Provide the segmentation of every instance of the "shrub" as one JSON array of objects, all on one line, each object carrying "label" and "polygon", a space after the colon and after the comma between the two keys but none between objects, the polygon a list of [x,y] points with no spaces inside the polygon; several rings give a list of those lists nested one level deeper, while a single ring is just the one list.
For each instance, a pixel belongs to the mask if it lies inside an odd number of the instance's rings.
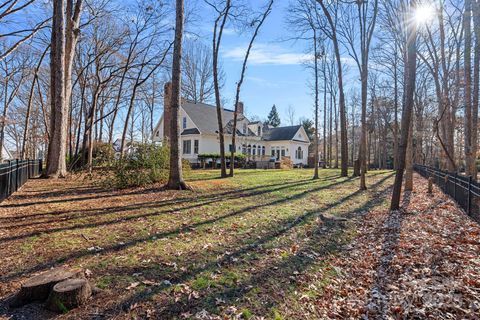
[{"label": "shrub", "polygon": [[113,146],[107,143],[99,142],[95,142],[93,146],[93,162],[94,166],[110,166],[114,164],[115,160],[115,151],[113,148]]},{"label": "shrub", "polygon": [[[156,183],[164,183],[168,180],[169,170],[169,148],[147,144],[143,144],[137,146],[135,151],[127,157],[122,160],[117,161],[114,167],[113,176],[110,183],[119,188],[136,187],[145,186]],[[188,161],[182,161],[183,165],[184,173],[187,174],[190,172],[190,165]]]},{"label": "shrub", "polygon": [[[207,160],[211,158],[214,162],[221,158],[219,153],[204,153],[198,155],[198,160],[202,162]],[[245,154],[239,153],[235,153],[235,159],[236,165],[240,166],[244,166],[246,162],[247,157]],[[231,153],[226,151],[225,155],[226,161],[229,162],[230,160]]]}]

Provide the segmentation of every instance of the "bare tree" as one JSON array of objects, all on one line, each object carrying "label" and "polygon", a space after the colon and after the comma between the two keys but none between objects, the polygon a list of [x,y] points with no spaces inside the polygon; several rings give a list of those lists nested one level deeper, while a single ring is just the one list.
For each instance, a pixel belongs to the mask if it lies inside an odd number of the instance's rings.
[{"label": "bare tree", "polygon": [[30,117],[32,108],[34,95],[35,85],[38,80],[38,74],[44,58],[47,52],[50,47],[48,46],[43,52],[35,68],[30,89],[25,118],[25,124],[22,144],[21,155],[21,159],[26,159],[27,154],[26,150],[27,146],[27,140],[29,136]]},{"label": "bare tree", "polygon": [[71,94],[71,69],[79,32],[78,28],[82,6],[82,0],[77,0],[74,6],[73,0],[67,0],[66,9],[63,0],[54,0],[53,7],[52,39],[51,44],[51,60],[50,64],[51,68],[51,112],[50,131],[51,135],[48,150],[46,175],[49,177],[65,177],[67,173],[66,160],[67,128],[69,102]]},{"label": "bare tree", "polygon": [[[184,51],[183,65],[182,92],[184,97],[196,103],[198,102],[203,103],[210,101],[214,96],[215,92],[213,80],[213,65],[211,48],[196,40],[197,41],[191,41],[186,43]],[[223,77],[221,72],[219,72],[219,78],[220,88],[223,88]]]},{"label": "bare tree", "polygon": [[330,5],[330,9],[324,0],[316,0],[320,5],[327,20],[329,28],[323,28],[323,31],[327,37],[331,39],[333,46],[337,64],[338,79],[339,99],[340,124],[341,146],[341,176],[345,178],[348,174],[348,145],[346,111],[343,77],[343,72],[342,61],[340,51],[340,47],[337,30],[337,24],[332,17],[331,9],[336,16],[336,11],[337,9],[335,4]]},{"label": "bare tree", "polygon": [[238,109],[240,101],[240,95],[241,87],[243,83],[248,61],[249,56],[255,40],[260,30],[266,19],[269,15],[271,13],[274,0],[269,0],[268,4],[264,12],[260,16],[255,18],[251,23],[252,26],[256,25],[255,29],[251,38],[243,61],[241,75],[237,85],[235,99],[235,107],[233,123],[232,136],[232,146],[230,160],[230,170],[229,175],[233,178],[234,172],[234,164],[236,148],[236,136],[238,116]]},{"label": "bare tree", "polygon": [[[465,150],[466,170],[466,174],[475,178],[475,180],[477,175],[476,162],[476,149],[477,141],[476,143],[477,130],[476,126],[477,122],[474,118],[472,96],[472,65],[471,61],[472,45],[472,30],[471,26],[472,14],[472,0],[465,0],[465,6],[463,19],[464,37],[464,64],[465,104]],[[478,110],[476,115],[478,118]]]},{"label": "bare tree", "polygon": [[225,153],[225,140],[223,120],[222,109],[222,102],[220,92],[219,59],[219,53],[223,34],[232,6],[231,0],[226,0],[224,5],[222,6],[206,1],[214,10],[217,15],[214,23],[212,43],[213,59],[213,76],[215,96],[215,101],[217,112],[217,117],[220,151],[221,173],[221,177],[223,178],[227,177]]},{"label": "bare tree", "polygon": [[[392,210],[398,210],[400,206],[400,200],[403,178],[405,167],[405,162],[410,129],[409,131],[413,108],[415,87],[416,80],[417,50],[417,28],[416,23],[410,23],[406,25],[407,31],[407,53],[405,67],[405,77],[406,81],[405,86],[404,104],[402,113],[401,128],[401,136],[398,151],[398,166],[395,177],[390,208]],[[411,4],[409,9],[411,15],[414,11],[415,5]]]},{"label": "bare tree", "polygon": [[[25,10],[29,8],[36,7],[36,0],[5,0],[0,5],[0,41],[5,42],[8,40],[8,44],[4,48],[3,52],[0,52],[0,61],[2,61],[24,44],[31,39],[40,31],[47,28],[51,18],[35,18],[37,21],[32,24],[28,23],[27,27],[25,20],[21,16],[25,14]],[[4,30],[1,25],[7,25],[12,26],[14,25],[21,26],[21,28],[16,28],[12,27]]]},{"label": "bare tree", "polygon": [[182,46],[184,27],[184,0],[176,0],[176,17],[175,34],[173,58],[172,69],[172,88],[171,113],[173,125],[170,126],[170,161],[169,178],[166,188],[177,190],[187,189],[187,186],[183,178],[182,161],[180,156],[179,135],[179,111],[181,104],[181,77],[182,73],[181,69],[182,59]]},{"label": "bare tree", "polygon": [[294,109],[293,105],[289,104],[286,110],[288,123],[291,127],[292,126],[296,123],[295,118],[295,107]]},{"label": "bare tree", "polygon": [[[313,83],[314,99],[314,123],[315,127],[314,166],[314,174],[313,179],[318,179],[319,175],[318,171],[319,167],[319,125],[318,121],[319,115],[319,95],[320,91],[319,84],[319,79],[320,73],[319,66],[319,62],[325,55],[325,51],[320,34],[318,23],[319,10],[317,2],[312,0],[300,0],[290,9],[291,17],[289,20],[289,24],[295,28],[298,35],[297,37],[304,39],[308,37],[307,41],[311,42],[311,47],[313,51],[313,71],[314,79]],[[306,36],[311,33],[311,37]]]},{"label": "bare tree", "polygon": [[354,4],[348,5],[343,13],[343,28],[341,28],[342,34],[347,44],[350,56],[355,60],[360,74],[361,84],[361,105],[362,109],[361,118],[361,136],[359,153],[360,167],[360,189],[363,190],[367,189],[365,176],[367,169],[366,157],[367,149],[367,120],[366,122],[367,113],[369,62],[370,46],[373,35],[375,29],[378,11],[378,0],[371,1],[358,1]]}]

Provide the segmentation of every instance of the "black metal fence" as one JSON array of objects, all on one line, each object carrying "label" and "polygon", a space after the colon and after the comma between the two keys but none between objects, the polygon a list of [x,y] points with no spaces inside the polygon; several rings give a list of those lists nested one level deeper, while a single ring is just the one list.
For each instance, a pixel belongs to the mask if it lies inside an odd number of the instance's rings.
[{"label": "black metal fence", "polygon": [[465,211],[468,215],[478,222],[480,222],[480,184],[471,177],[467,177],[456,173],[451,173],[434,168],[422,165],[414,165],[414,170],[427,179],[431,177],[436,185],[440,187],[443,191],[454,199]]},{"label": "black metal fence", "polygon": [[42,170],[42,160],[11,160],[0,164],[0,202],[9,197],[13,193],[17,191],[28,179],[36,177],[40,175]]}]

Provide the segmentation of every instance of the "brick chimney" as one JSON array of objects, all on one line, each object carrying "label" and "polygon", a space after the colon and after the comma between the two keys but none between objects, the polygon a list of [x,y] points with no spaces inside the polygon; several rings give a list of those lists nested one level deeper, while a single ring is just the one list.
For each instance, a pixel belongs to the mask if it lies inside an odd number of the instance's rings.
[{"label": "brick chimney", "polygon": [[164,124],[164,139],[168,141],[170,136],[170,132],[172,121],[171,101],[172,97],[172,83],[170,82],[166,82],[164,88],[164,118],[163,116]]},{"label": "brick chimney", "polygon": [[237,106],[238,114],[243,115],[244,113],[244,103],[240,101],[239,103],[238,101],[238,108]]}]

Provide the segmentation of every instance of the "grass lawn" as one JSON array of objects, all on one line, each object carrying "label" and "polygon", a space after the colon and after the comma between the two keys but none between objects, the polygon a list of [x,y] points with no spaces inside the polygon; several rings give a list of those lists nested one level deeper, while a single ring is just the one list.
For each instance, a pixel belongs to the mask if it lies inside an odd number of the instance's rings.
[{"label": "grass lawn", "polygon": [[[358,222],[368,210],[387,206],[387,193],[393,181],[393,172],[371,171],[367,178],[369,189],[365,192],[358,192],[359,179],[339,178],[339,170],[321,170],[321,180],[311,181],[313,171],[300,169],[287,171],[240,170],[234,179],[217,179],[219,171],[193,171],[189,181],[196,191],[172,192],[153,189],[115,190],[104,189],[85,179],[77,176],[61,181],[33,180],[0,206],[0,297],[5,298],[18,290],[21,282],[33,274],[55,266],[87,269],[91,282],[103,290],[88,304],[61,317],[75,319],[108,318],[125,319],[150,317],[155,319],[230,318],[304,319],[308,307],[301,302],[303,298],[321,297],[325,286],[335,280],[338,271],[328,263],[328,258],[342,252],[356,234]],[[8,317],[12,311],[1,309],[0,317]],[[301,280],[304,274],[312,275],[307,284]]]}]

